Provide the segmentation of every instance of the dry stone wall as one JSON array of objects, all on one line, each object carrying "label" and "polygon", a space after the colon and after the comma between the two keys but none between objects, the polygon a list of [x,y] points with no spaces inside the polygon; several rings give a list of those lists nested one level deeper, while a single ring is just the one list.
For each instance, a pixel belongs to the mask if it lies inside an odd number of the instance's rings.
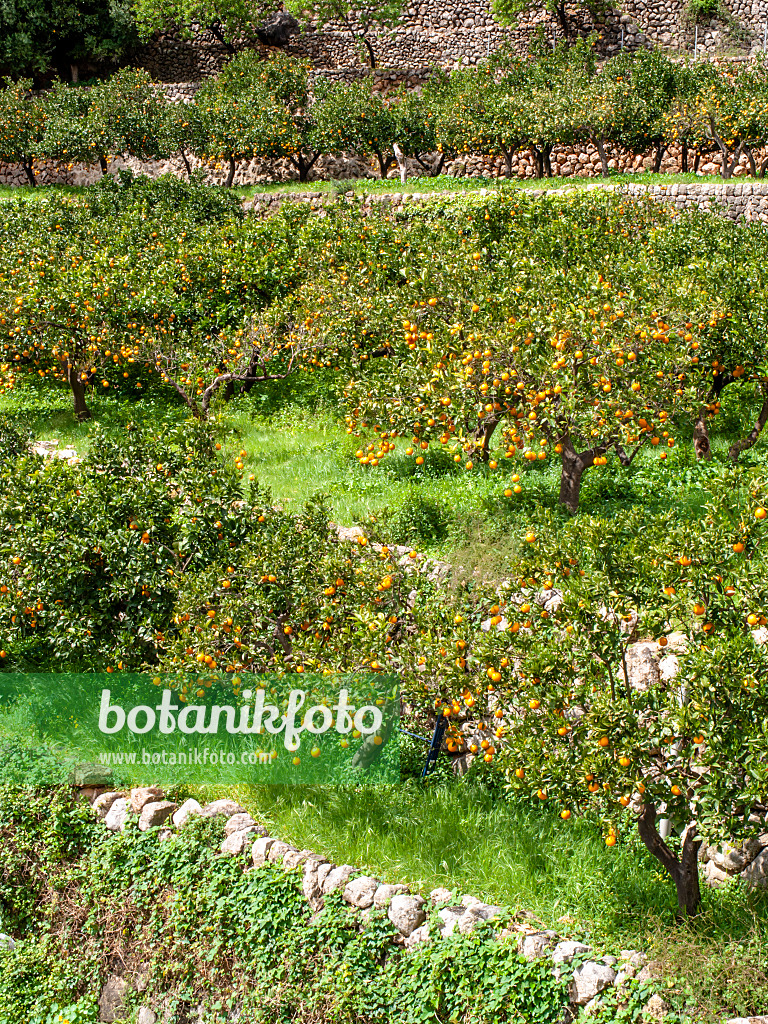
[{"label": "dry stone wall", "polygon": [[[527,52],[535,35],[542,31],[547,42],[555,42],[562,34],[550,12],[538,10],[521,17],[516,27],[501,26],[495,18],[489,0],[416,0],[405,6],[403,20],[396,30],[372,34],[371,39],[379,66],[410,68],[426,65],[453,68],[463,64],[475,64],[505,44],[520,52]],[[567,15],[573,32],[598,31],[602,51],[609,56],[623,47],[658,46],[677,53],[724,54],[745,54],[763,49],[767,13],[757,0],[724,0],[724,16],[699,25],[697,32],[687,13],[688,0],[626,0],[598,19],[572,6]],[[131,63],[147,68],[158,80],[196,79],[217,73],[231,53],[210,31],[201,30],[188,39],[175,29],[168,29],[134,54]],[[310,58],[318,69],[363,68],[368,65],[360,46],[342,24],[330,23],[321,29],[310,24],[303,32],[290,38],[284,49],[289,53]],[[259,43],[255,47],[266,55],[270,48]]]}]

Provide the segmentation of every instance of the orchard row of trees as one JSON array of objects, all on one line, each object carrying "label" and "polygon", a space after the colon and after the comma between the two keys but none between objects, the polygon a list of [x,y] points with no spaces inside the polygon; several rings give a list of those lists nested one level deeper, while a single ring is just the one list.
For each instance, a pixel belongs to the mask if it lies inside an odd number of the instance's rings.
[{"label": "orchard row of trees", "polygon": [[145,71],[127,70],[87,90],[60,84],[40,96],[31,94],[29,81],[10,82],[0,92],[0,161],[23,164],[30,186],[36,182],[35,160],[98,163],[106,173],[109,158],[123,153],[142,158],[168,158],[179,153],[191,175],[190,155],[227,166],[226,185],[232,185],[239,160],[287,158],[303,181],[322,155],[352,152],[375,162],[383,178],[397,162],[404,178],[407,158],[415,159],[428,174],[440,174],[446,158],[470,152],[504,160],[511,176],[516,153],[531,152],[538,176],[552,175],[551,153],[556,144],[595,145],[607,176],[612,147],[654,155],[656,171],[669,145],[681,146],[683,170],[688,170],[690,150],[695,170],[704,151],[721,155],[721,175],[727,179],[745,156],[751,173],[765,175],[767,160],[758,168],[755,152],[768,141],[768,62],[761,60],[735,68],[705,63],[674,63],[659,52],[623,53],[598,67],[592,39],[582,41],[521,59],[506,53],[474,69],[435,73],[420,91],[398,90],[386,96],[374,90],[371,78],[349,84],[312,78],[309,64],[281,54],[262,60],[250,50],[231,59],[217,79],[206,82],[190,104],[169,103]]}]

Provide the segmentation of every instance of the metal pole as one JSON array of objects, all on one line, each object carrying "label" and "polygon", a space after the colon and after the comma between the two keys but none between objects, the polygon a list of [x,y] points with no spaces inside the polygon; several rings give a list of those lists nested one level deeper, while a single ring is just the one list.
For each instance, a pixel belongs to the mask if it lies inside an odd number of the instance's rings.
[{"label": "metal pole", "polygon": [[441,713],[437,720],[426,761],[421,778],[424,779],[437,760],[445,731],[448,723],[446,719]]},{"label": "metal pole", "polygon": [[695,61],[697,58],[697,51],[698,29],[698,25],[696,25],[695,28],[695,33],[694,56]]}]

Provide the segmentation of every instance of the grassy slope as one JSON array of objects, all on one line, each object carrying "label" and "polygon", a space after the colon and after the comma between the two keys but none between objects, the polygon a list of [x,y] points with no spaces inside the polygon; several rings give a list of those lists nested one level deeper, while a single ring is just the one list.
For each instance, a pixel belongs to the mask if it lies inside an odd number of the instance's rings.
[{"label": "grassy slope", "polygon": [[[640,173],[614,173],[608,179],[596,178],[555,177],[548,179],[510,179],[490,177],[461,178],[442,175],[436,178],[422,177],[410,178],[403,185],[398,177],[385,179],[376,178],[329,180],[321,180],[302,183],[297,181],[266,183],[236,188],[236,192],[244,197],[275,193],[327,193],[353,191],[358,194],[403,193],[463,192],[486,188],[502,191],[521,189],[556,189],[566,187],[586,188],[607,183],[667,184],[684,182],[719,181],[719,176],[695,174],[658,174],[644,172]],[[16,188],[0,185],[0,199],[18,196],[30,199],[39,199],[54,193],[77,193],[80,189],[75,186],[41,186],[34,190],[27,187]]]}]

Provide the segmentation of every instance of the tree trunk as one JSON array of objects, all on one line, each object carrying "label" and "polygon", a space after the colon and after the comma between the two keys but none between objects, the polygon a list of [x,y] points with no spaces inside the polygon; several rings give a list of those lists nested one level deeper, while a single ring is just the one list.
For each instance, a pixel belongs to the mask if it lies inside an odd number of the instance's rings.
[{"label": "tree trunk", "polygon": [[509,180],[512,176],[512,160],[514,155],[514,151],[503,146],[500,146],[504,157],[506,170],[506,175]]},{"label": "tree trunk", "polygon": [[751,176],[755,178],[757,177],[757,171],[756,164],[753,152],[749,146],[745,146],[744,149],[747,155],[749,163],[750,168]]},{"label": "tree trunk", "polygon": [[187,173],[189,179],[191,180],[192,174],[191,166],[183,146],[179,146],[179,151]]},{"label": "tree trunk", "polygon": [[577,454],[569,441],[563,443],[563,450],[561,456],[561,476],[559,498],[560,503],[566,506],[570,512],[575,514],[578,510],[581,484],[583,473],[586,466],[582,457]]},{"label": "tree trunk", "polygon": [[232,186],[236,170],[236,163],[234,155],[230,154],[228,157],[229,168],[227,177],[224,183],[224,187],[231,188]]},{"label": "tree trunk", "polygon": [[605,151],[604,139],[601,137],[596,140],[595,144],[601,159],[602,177],[609,177],[609,170],[608,163]]},{"label": "tree trunk", "polygon": [[77,371],[72,364],[67,364],[66,369],[68,382],[73,396],[74,412],[78,422],[83,422],[89,420],[92,415],[87,405],[85,398],[85,388],[83,383],[79,378]]},{"label": "tree trunk", "polygon": [[369,63],[371,70],[376,69],[377,66],[374,51],[371,43],[365,34],[358,37],[361,38],[368,52]]},{"label": "tree trunk", "polygon": [[697,461],[703,460],[707,461],[711,460],[712,455],[707,426],[705,418],[704,410],[701,409],[695,423],[693,433],[693,443]]},{"label": "tree trunk", "polygon": [[552,178],[553,174],[551,162],[551,157],[552,145],[545,145],[543,148],[543,160],[544,170],[548,178]]},{"label": "tree trunk", "polygon": [[693,173],[697,172],[699,168],[701,156],[701,151],[697,148],[694,159]]},{"label": "tree trunk", "polygon": [[735,442],[731,447],[729,451],[729,458],[735,464],[742,452],[747,450],[754,446],[758,439],[760,434],[768,421],[768,381],[762,381],[761,388],[764,399],[763,404],[753,427],[748,436]]},{"label": "tree trunk", "polygon": [[660,170],[662,161],[664,154],[666,151],[666,144],[660,142],[657,147],[655,159],[654,164],[654,172],[659,174]]},{"label": "tree trunk", "polygon": [[405,184],[407,177],[407,168],[406,157],[398,143],[394,143],[393,148],[399,169],[401,184]]},{"label": "tree trunk", "polygon": [[570,45],[570,28],[567,17],[564,3],[557,3],[555,9],[558,22],[563,35],[566,46]]},{"label": "tree trunk", "polygon": [[501,421],[501,417],[493,413],[484,418],[480,423],[474,432],[473,437],[476,442],[482,439],[482,444],[478,452],[479,458],[486,464],[489,460],[490,455],[489,446],[491,438],[496,428]]},{"label": "tree trunk", "polygon": [[638,832],[647,849],[658,860],[671,876],[675,884],[677,892],[679,913],[681,917],[690,917],[698,912],[701,901],[698,868],[698,852],[701,845],[701,839],[696,838],[696,822],[689,824],[683,834],[679,859],[675,856],[656,830],[657,811],[654,805],[649,802],[643,805],[643,809],[638,821]]},{"label": "tree trunk", "polygon": [[688,145],[686,140],[683,140],[681,146],[681,172],[687,173],[688,169]]},{"label": "tree trunk", "polygon": [[29,185],[36,188],[37,183],[32,165],[32,160],[28,158],[23,161],[24,170],[28,180]]},{"label": "tree trunk", "polygon": [[99,163],[103,176],[106,176],[108,172],[108,167],[106,158],[104,155],[100,155],[98,159],[99,159]]}]

